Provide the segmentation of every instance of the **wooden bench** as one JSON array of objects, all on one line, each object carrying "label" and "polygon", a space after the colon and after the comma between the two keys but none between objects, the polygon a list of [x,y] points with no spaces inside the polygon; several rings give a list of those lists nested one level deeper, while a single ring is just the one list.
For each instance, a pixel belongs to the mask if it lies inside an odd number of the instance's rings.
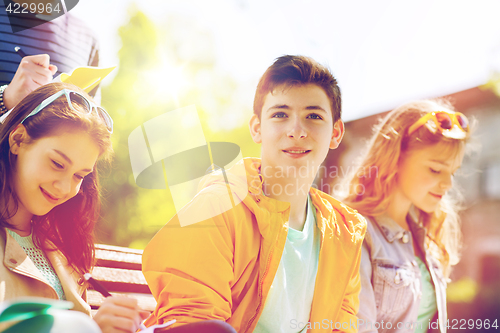
[{"label": "wooden bench", "polygon": [[[142,250],[131,249],[124,247],[96,244],[96,257],[97,261],[92,274],[95,279],[101,282],[104,287],[113,295],[127,295],[138,299],[139,307],[144,310],[153,311],[156,306],[156,301],[152,295],[141,270]],[[88,301],[94,314],[102,303],[105,298],[98,292],[89,288],[87,293],[88,297]]]}]

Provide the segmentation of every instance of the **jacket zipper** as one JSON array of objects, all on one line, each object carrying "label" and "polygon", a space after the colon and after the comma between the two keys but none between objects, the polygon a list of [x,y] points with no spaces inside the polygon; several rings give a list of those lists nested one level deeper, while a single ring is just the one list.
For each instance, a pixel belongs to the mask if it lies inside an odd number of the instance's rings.
[{"label": "jacket zipper", "polygon": [[269,255],[267,262],[266,269],[262,277],[261,283],[259,285],[259,299],[260,301],[256,310],[256,311],[255,315],[251,318],[244,332],[247,332],[250,327],[257,316],[260,310],[260,308],[262,304],[262,294],[263,284],[269,270],[269,266],[274,249],[272,249]]}]

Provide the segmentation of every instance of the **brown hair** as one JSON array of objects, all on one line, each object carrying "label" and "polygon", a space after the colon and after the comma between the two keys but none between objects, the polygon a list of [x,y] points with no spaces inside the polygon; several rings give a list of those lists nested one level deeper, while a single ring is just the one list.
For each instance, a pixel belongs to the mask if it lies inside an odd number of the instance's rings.
[{"label": "brown hair", "polygon": [[[25,119],[25,117],[45,99],[64,89],[69,89],[80,93],[88,99],[92,100],[85,92],[73,85],[61,83],[52,83],[40,87],[24,98],[12,111],[0,128],[0,193],[5,203],[12,199],[15,205],[13,211],[9,210],[7,205],[0,207],[0,227],[14,227],[7,222],[17,212],[18,199],[12,183],[12,172],[16,166],[16,156],[10,152],[9,135],[22,121],[30,138],[30,142],[49,136],[62,129],[72,130],[76,129],[86,132],[94,141],[100,149],[100,157],[108,157],[112,151],[110,134],[101,118],[95,112],[89,113],[76,101],[72,100],[72,105],[78,112],[69,107],[66,97],[62,96],[47,106],[40,112]],[[34,244],[47,251],[52,249],[46,244],[48,240],[65,256],[71,266],[78,272],[82,274],[90,270],[94,263],[94,227],[99,215],[100,208],[99,185],[96,166],[93,171],[83,179],[80,193],[64,203],[53,208],[50,212],[43,216],[33,216],[32,224]]]},{"label": "brown hair", "polygon": [[327,68],[321,65],[311,58],[303,56],[284,55],[278,58],[275,61],[265,72],[262,76],[258,84],[254,100],[254,113],[260,118],[266,95],[270,92],[272,93],[277,87],[282,86],[284,87],[307,84],[315,84],[323,89],[331,102],[332,115],[334,123],[341,118],[341,92],[336,80]]}]

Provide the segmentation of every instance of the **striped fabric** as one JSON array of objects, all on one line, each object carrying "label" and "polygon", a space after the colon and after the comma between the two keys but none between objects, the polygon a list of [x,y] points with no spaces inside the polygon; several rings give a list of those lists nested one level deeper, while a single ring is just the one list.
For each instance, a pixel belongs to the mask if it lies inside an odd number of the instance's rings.
[{"label": "striped fabric", "polygon": [[[74,68],[82,66],[97,66],[99,61],[98,48],[98,42],[94,35],[82,21],[69,13],[51,21],[42,24],[33,28],[13,33],[4,3],[0,0],[0,85],[8,84],[13,78],[21,59],[14,49],[15,46],[20,46],[23,51],[28,55],[32,55],[45,53],[50,55],[51,63],[58,67],[58,71],[57,75],[63,72],[70,73]],[[19,20],[15,24],[21,25],[24,23]]]}]

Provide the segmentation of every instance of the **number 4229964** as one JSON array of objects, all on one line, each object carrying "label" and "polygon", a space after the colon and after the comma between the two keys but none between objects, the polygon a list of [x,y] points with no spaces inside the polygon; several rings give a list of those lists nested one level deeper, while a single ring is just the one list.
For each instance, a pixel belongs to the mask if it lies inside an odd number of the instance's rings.
[{"label": "number 4229964", "polygon": [[6,8],[6,12],[16,14],[26,14],[30,13],[33,14],[45,14],[60,13],[61,11],[59,2],[54,6],[50,3],[37,3],[34,1],[30,3],[9,3]]}]

